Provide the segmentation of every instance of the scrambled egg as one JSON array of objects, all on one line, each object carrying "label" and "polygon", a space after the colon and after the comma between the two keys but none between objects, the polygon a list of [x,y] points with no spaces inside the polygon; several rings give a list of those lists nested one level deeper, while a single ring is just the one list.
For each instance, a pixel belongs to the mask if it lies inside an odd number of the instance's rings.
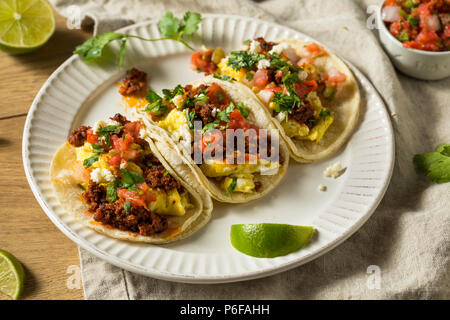
[{"label": "scrambled egg", "polygon": [[172,109],[163,120],[157,122],[157,125],[173,134],[178,130],[185,124],[187,124],[187,120],[186,119],[185,114],[183,111],[176,109]]},{"label": "scrambled egg", "polygon": [[245,77],[246,71],[242,69],[240,70],[236,70],[229,66],[228,65],[228,59],[224,58],[220,62],[217,67],[220,74],[230,76],[230,77],[235,79],[238,81],[240,81]]},{"label": "scrambled egg", "polygon": [[293,120],[288,119],[288,121],[281,121],[281,125],[289,137],[304,140],[309,140],[318,143],[322,138],[325,133],[334,120],[334,116],[330,114],[324,117],[320,117],[320,113],[323,108],[320,99],[315,92],[308,93],[307,99],[315,109],[315,117],[318,121],[316,125],[315,125],[310,129],[304,124],[300,124]]},{"label": "scrambled egg", "polygon": [[271,162],[261,159],[254,164],[249,163],[241,164],[228,164],[223,162],[211,161],[201,164],[200,168],[205,175],[209,177],[225,177],[220,186],[226,191],[235,177],[236,179],[236,186],[233,192],[238,192],[249,193],[253,192],[255,188],[254,177],[253,173],[270,174],[274,174],[279,168],[280,164],[276,162]]},{"label": "scrambled egg", "polygon": [[177,189],[173,189],[166,192],[162,190],[156,189],[152,189],[152,191],[156,196],[156,200],[150,203],[149,209],[159,214],[168,215],[183,216],[187,209],[194,207],[189,201],[189,197],[187,191],[185,191],[180,195]]}]

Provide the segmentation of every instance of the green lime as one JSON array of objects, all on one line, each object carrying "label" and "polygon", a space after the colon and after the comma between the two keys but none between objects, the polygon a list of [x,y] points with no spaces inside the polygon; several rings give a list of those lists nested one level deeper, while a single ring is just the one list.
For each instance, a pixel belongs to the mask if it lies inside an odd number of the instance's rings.
[{"label": "green lime", "polygon": [[25,273],[23,268],[19,261],[11,254],[5,251],[0,249],[0,292],[9,296],[14,299],[18,299],[23,290],[24,284]]},{"label": "green lime", "polygon": [[55,20],[52,8],[46,0],[0,0],[0,49],[9,53],[18,54],[29,52],[34,50],[45,44],[53,33],[55,28]]},{"label": "green lime", "polygon": [[308,243],[314,233],[314,228],[309,226],[300,226],[284,224],[264,223],[258,224],[242,224],[232,225],[230,234],[231,242],[234,248],[243,253],[254,257],[263,258],[271,258],[286,255],[299,249]]}]

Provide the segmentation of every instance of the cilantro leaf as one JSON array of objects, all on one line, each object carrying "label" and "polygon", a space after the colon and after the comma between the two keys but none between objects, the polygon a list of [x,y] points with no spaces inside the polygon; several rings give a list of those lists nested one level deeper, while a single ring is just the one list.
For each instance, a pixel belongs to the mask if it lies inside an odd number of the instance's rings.
[{"label": "cilantro leaf", "polygon": [[245,107],[245,105],[241,102],[240,102],[237,107],[237,108],[240,112],[241,114],[244,118],[248,118],[250,111],[249,109]]},{"label": "cilantro leaf", "polygon": [[277,112],[286,112],[290,113],[294,108],[299,107],[303,104],[300,98],[296,94],[292,94],[288,95],[280,92],[274,92],[274,96],[271,101],[275,104],[274,110]]},{"label": "cilantro leaf", "polygon": [[426,173],[430,180],[436,183],[441,183],[450,182],[450,144],[443,144],[436,148],[437,152],[415,155],[413,159],[416,169],[420,172]]},{"label": "cilantro leaf", "polygon": [[181,29],[180,31],[185,35],[191,35],[195,33],[198,29],[198,26],[202,19],[200,13],[186,12],[183,19],[185,24]]},{"label": "cilantro leaf", "polygon": [[165,37],[153,39],[148,39],[138,36],[111,32],[107,32],[93,37],[87,40],[82,44],[76,47],[73,53],[80,55],[83,61],[94,61],[98,60],[102,57],[104,49],[110,42],[117,40],[122,40],[120,47],[117,64],[121,68],[126,50],[127,38],[135,38],[144,41],[148,41],[173,40],[181,43],[191,50],[195,50],[191,46],[182,39],[183,35],[192,35],[198,30],[198,26],[202,19],[199,13],[186,12],[182,21],[172,15],[174,14],[168,11],[159,22],[158,25],[160,33]]},{"label": "cilantro leaf", "polygon": [[111,203],[112,203],[118,200],[117,189],[117,183],[114,182],[107,185],[106,190],[106,200]]},{"label": "cilantro leaf", "polygon": [[217,117],[221,120],[225,122],[227,122],[229,121],[229,117],[234,110],[235,108],[235,106],[233,102],[230,102],[229,106],[225,109],[219,112],[218,111]]},{"label": "cilantro leaf", "polygon": [[154,91],[150,89],[147,90],[146,100],[151,104],[157,101],[159,101],[163,99]]},{"label": "cilantro leaf", "polygon": [[102,57],[103,50],[109,43],[115,40],[122,39],[127,35],[112,32],[108,32],[93,37],[89,39],[82,44],[76,47],[73,53],[80,55],[83,61],[93,61],[98,59]]},{"label": "cilantro leaf", "polygon": [[129,169],[123,168],[119,170],[122,172],[123,176],[121,181],[120,186],[125,188],[129,188],[136,184],[136,183],[140,183],[144,182],[144,179],[142,175],[136,172],[128,170]]},{"label": "cilantro leaf", "polygon": [[94,163],[99,160],[99,155],[97,154],[94,155],[84,160],[83,163],[84,167],[87,168],[91,167],[93,164]]},{"label": "cilantro leaf", "polygon": [[206,131],[214,129],[220,122],[217,120],[214,121],[209,123],[205,125],[204,126],[202,129],[202,133],[205,133]]}]

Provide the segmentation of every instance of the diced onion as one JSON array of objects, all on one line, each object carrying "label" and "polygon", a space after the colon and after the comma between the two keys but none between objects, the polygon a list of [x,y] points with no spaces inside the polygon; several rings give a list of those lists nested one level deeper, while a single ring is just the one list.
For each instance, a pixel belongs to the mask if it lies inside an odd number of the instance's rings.
[{"label": "diced onion", "polygon": [[291,47],[288,48],[283,50],[283,52],[294,65],[299,59],[299,57],[298,57],[295,49]]},{"label": "diced onion", "polygon": [[270,104],[269,103],[274,94],[273,93],[271,90],[261,90],[258,94],[258,95],[262,101],[266,104]]},{"label": "diced onion", "polygon": [[440,30],[440,21],[437,15],[432,15],[426,18],[426,23],[430,31],[436,32],[436,31]]},{"label": "diced onion", "polygon": [[400,19],[400,15],[399,10],[401,9],[397,6],[387,6],[383,7],[381,15],[382,20],[386,22],[394,22],[399,20]]}]

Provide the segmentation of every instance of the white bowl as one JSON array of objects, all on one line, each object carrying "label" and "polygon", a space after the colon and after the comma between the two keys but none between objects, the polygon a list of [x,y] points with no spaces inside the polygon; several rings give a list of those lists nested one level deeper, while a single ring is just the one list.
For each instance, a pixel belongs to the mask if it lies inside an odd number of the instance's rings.
[{"label": "white bowl", "polygon": [[380,40],[384,48],[391,60],[398,70],[412,77],[424,80],[439,80],[450,76],[450,51],[440,52],[434,52],[405,48],[403,47],[401,42],[398,40],[390,33],[381,17],[381,12],[384,2],[377,11],[377,26]]}]

